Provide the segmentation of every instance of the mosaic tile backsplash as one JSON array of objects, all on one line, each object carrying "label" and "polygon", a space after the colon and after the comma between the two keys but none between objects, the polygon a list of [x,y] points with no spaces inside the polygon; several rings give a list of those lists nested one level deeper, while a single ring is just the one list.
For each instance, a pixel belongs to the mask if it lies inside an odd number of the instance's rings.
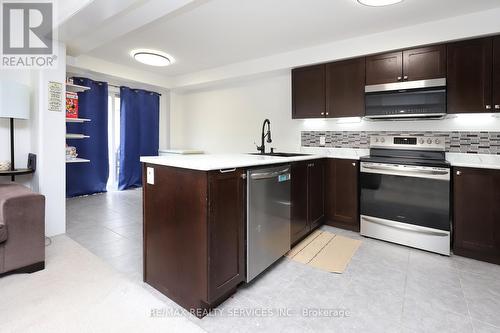
[{"label": "mosaic tile backsplash", "polygon": [[[305,147],[353,148],[358,148],[365,149],[369,148],[370,136],[400,135],[405,136],[421,136],[446,137],[446,151],[451,152],[477,154],[495,154],[500,155],[500,132],[471,132],[457,131],[445,132],[423,131],[418,132],[406,131],[395,132],[393,131],[301,131],[301,144]],[[326,143],[323,147],[320,144],[320,137],[325,135]]]}]

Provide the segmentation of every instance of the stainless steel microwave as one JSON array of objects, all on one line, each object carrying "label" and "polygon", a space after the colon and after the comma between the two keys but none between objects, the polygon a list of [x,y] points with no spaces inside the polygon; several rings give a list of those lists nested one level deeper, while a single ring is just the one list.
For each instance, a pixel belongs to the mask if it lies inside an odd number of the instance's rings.
[{"label": "stainless steel microwave", "polygon": [[443,118],[446,114],[446,78],[438,79],[412,81],[375,85],[365,86],[365,117],[369,119],[391,119],[400,120],[420,118],[427,119],[435,119]]}]

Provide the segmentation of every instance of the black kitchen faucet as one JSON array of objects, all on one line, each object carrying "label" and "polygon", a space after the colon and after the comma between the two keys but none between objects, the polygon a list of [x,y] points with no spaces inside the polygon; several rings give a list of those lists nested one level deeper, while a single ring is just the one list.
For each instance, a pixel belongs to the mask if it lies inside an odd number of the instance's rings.
[{"label": "black kitchen faucet", "polygon": [[[261,139],[261,146],[257,146],[257,150],[260,151],[261,154],[265,154],[265,139],[267,136],[267,141],[268,143],[272,143],[270,126],[270,122],[269,119],[265,119],[262,126]],[[267,123],[267,131],[265,134],[265,129]]]}]

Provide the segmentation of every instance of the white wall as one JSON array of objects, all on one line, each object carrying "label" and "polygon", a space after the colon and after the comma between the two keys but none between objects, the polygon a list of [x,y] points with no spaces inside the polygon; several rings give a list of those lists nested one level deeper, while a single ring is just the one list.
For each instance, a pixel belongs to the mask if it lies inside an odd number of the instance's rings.
[{"label": "white wall", "polygon": [[214,153],[239,152],[255,152],[254,140],[259,145],[262,122],[266,118],[270,118],[273,137],[273,143],[266,147],[275,147],[281,151],[296,151],[300,149],[300,130],[331,130],[342,131],[357,130],[435,130],[439,131],[458,130],[483,130],[500,131],[500,118],[496,118],[491,115],[468,115],[442,120],[401,122],[391,121],[376,122],[370,121],[357,121],[353,123],[340,123],[336,120],[313,119],[309,120],[291,120],[291,74],[288,72],[220,86],[182,93],[171,93],[171,148],[195,148]]}]

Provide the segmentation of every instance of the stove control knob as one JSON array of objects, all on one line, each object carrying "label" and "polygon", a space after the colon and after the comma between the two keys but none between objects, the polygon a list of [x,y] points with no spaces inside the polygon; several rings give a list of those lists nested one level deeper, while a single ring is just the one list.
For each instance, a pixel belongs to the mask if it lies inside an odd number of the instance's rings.
[{"label": "stove control knob", "polygon": [[427,143],[430,144],[432,144],[432,139],[428,138],[430,139],[427,139]]},{"label": "stove control knob", "polygon": [[424,144],[425,142],[425,140],[424,139],[420,139],[419,142],[420,144]]},{"label": "stove control knob", "polygon": [[383,143],[385,142],[385,138],[381,138],[380,140],[382,144]]},{"label": "stove control knob", "polygon": [[379,138],[375,138],[375,142],[379,142]]},{"label": "stove control knob", "polygon": [[440,140],[439,139],[435,139],[435,144],[440,144]]}]

